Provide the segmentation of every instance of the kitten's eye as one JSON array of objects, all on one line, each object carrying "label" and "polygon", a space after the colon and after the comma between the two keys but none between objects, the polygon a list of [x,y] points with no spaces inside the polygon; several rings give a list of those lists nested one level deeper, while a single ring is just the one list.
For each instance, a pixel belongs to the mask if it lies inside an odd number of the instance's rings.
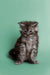
[{"label": "kitten's eye", "polygon": [[32,33],[31,29],[30,32],[31,33]]},{"label": "kitten's eye", "polygon": [[25,30],[24,32],[26,33],[28,31]]}]

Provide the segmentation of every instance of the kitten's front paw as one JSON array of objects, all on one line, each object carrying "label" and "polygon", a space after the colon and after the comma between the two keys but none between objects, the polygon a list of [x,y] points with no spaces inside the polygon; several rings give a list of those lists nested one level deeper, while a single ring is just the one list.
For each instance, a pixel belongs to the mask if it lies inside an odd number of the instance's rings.
[{"label": "kitten's front paw", "polygon": [[22,64],[22,62],[20,61],[16,61],[15,64],[18,65]]},{"label": "kitten's front paw", "polygon": [[35,62],[34,60],[34,64],[38,64],[40,63],[36,60]]}]

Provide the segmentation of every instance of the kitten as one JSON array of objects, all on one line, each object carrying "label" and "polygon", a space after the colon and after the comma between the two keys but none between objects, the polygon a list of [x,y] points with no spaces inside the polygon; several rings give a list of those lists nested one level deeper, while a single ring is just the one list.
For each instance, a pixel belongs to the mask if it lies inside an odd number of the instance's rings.
[{"label": "kitten", "polygon": [[17,65],[23,63],[24,61],[35,64],[38,64],[38,60],[37,62],[36,58],[38,51],[38,30],[37,25],[38,27],[38,22],[29,21],[26,21],[22,22],[17,23],[20,25],[21,29],[20,34],[21,32],[21,35],[17,41],[14,48],[11,50],[9,52],[10,57],[14,60],[15,60],[16,64]]}]

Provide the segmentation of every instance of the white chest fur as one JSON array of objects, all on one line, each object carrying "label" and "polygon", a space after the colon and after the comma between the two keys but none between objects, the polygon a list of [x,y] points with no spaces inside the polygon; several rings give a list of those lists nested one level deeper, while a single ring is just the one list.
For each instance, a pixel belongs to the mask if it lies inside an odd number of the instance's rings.
[{"label": "white chest fur", "polygon": [[22,41],[26,43],[26,47],[27,51],[29,51],[33,48],[37,49],[36,48],[36,37],[32,38],[22,38]]},{"label": "white chest fur", "polygon": [[26,47],[27,51],[30,51],[32,48],[32,39],[28,39],[30,40],[26,40]]}]

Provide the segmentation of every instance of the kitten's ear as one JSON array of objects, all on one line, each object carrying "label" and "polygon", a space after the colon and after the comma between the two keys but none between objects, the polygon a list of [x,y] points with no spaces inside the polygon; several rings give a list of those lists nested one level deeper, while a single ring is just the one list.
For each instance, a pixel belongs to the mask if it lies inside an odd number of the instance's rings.
[{"label": "kitten's ear", "polygon": [[32,26],[36,27],[38,24],[38,22],[33,22]]},{"label": "kitten's ear", "polygon": [[19,24],[21,28],[24,28],[25,24],[21,22],[17,23]]},{"label": "kitten's ear", "polygon": [[39,22],[34,22],[35,30],[37,33],[38,31],[38,25],[37,27],[38,23]]},{"label": "kitten's ear", "polygon": [[35,31],[38,32],[38,27],[35,27]]},{"label": "kitten's ear", "polygon": [[33,26],[36,32],[38,32],[38,25],[37,27],[38,23],[39,22],[33,22],[32,26]]}]

